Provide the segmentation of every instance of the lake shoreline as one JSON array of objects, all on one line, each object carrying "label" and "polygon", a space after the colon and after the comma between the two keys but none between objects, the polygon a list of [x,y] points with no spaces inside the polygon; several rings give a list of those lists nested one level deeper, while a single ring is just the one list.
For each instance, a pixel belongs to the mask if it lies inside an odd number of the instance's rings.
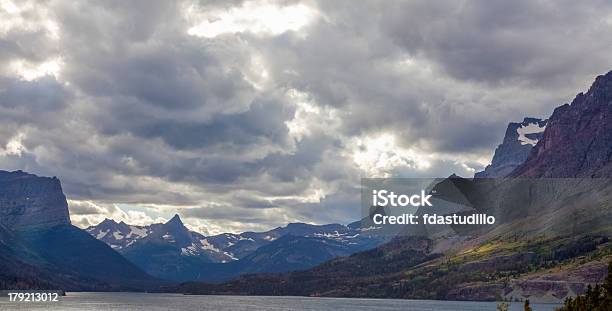
[{"label": "lake shoreline", "polygon": [[[447,311],[486,311],[495,310],[498,302],[453,301],[368,298],[311,297],[288,296],[242,296],[220,295],[186,295],[178,293],[113,292],[69,292],[58,302],[53,304],[45,303],[10,303],[7,298],[0,299],[0,310],[6,309],[15,310],[87,310],[91,311],[106,310],[126,310],[130,311],[159,310],[209,310],[213,311],[246,310],[262,311],[271,309],[280,310],[335,311],[375,311],[379,310],[428,311],[432,310]],[[533,303],[532,307],[534,311],[552,311],[561,304],[545,304]],[[511,311],[521,311],[523,306],[523,302],[509,302]]]}]

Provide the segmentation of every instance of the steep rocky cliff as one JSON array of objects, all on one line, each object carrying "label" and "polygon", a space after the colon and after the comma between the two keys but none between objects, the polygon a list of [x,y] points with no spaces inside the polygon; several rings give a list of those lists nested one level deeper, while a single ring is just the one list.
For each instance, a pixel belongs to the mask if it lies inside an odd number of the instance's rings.
[{"label": "steep rocky cliff", "polygon": [[478,172],[475,175],[476,178],[490,178],[503,177],[509,174],[526,160],[532,149],[542,137],[548,120],[543,120],[536,118],[526,118],[521,122],[515,122],[509,123],[502,143],[496,149],[491,164],[486,167],[484,171]]},{"label": "steep rocky cliff", "polygon": [[612,71],[604,75],[598,76],[588,92],[578,94],[571,104],[566,104],[556,108],[551,117],[542,139],[538,142],[525,162],[511,173],[511,177],[607,177],[612,176],[612,167],[611,163],[612,151]]},{"label": "steep rocky cliff", "polygon": [[157,281],[139,269],[105,244],[70,223],[67,201],[58,178],[40,177],[20,171],[12,172],[0,171],[0,230],[0,259],[4,264],[0,265],[0,284],[6,288],[23,288],[32,289],[53,287],[70,290],[84,290],[141,289],[156,285]]},{"label": "steep rocky cliff", "polygon": [[68,207],[65,195],[63,194],[60,182],[58,178],[40,177],[20,171],[11,172],[0,171],[0,222],[8,228],[15,230],[50,227],[65,224],[70,224]]}]

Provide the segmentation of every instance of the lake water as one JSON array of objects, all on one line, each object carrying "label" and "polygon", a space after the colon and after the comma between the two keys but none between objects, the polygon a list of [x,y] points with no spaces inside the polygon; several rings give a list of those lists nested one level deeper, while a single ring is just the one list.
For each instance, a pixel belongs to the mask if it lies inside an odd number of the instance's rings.
[{"label": "lake water", "polygon": [[[60,302],[50,303],[9,303],[6,297],[0,298],[0,310],[77,310],[81,311],[94,310],[125,310],[130,311],[173,310],[195,310],[234,311],[247,310],[251,311],[268,310],[299,310],[320,311],[331,310],[335,311],[384,310],[423,311],[495,311],[497,303],[491,302],[472,302],[376,299],[320,298],[294,297],[264,297],[242,296],[188,296],[177,294],[118,293],[68,293]],[[559,305],[547,304],[532,304],[533,311],[552,311]],[[511,305],[511,310],[523,310],[523,304],[518,302]]]}]

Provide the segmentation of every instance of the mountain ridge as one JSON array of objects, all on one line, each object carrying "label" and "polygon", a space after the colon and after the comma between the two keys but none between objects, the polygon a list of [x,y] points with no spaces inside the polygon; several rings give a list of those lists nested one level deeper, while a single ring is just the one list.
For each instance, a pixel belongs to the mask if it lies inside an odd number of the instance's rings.
[{"label": "mountain ridge", "polygon": [[489,178],[504,177],[509,174],[527,159],[532,149],[543,136],[543,133],[548,122],[547,118],[543,120],[537,118],[527,117],[521,122],[512,122],[508,124],[502,143],[496,147],[491,163],[487,165],[483,171],[475,173],[474,178]]},{"label": "mountain ridge", "polygon": [[570,104],[565,104],[556,108],[550,118],[542,139],[535,146],[524,163],[515,169],[509,176],[514,177],[608,177],[612,176],[612,168],[610,164],[612,156],[612,96],[612,70],[606,74],[598,76],[592,85],[586,93],[579,93]]},{"label": "mountain ridge", "polygon": [[[197,280],[220,281],[229,279],[245,273],[289,271],[295,269],[304,269],[338,256],[343,256],[374,247],[382,242],[381,238],[368,235],[361,235],[359,227],[336,224],[315,225],[302,223],[292,223],[263,232],[245,232],[238,234],[225,233],[212,236],[206,236],[185,228],[178,214],[165,223],[156,223],[146,226],[136,226],[118,223],[110,219],[106,219],[99,224],[85,229],[89,234],[108,244],[142,269],[157,277],[176,281]],[[143,234],[138,236],[131,234],[135,229]],[[322,253],[316,256],[311,253],[316,249]],[[281,260],[277,254],[288,254]],[[295,261],[297,257],[304,258],[303,262]]]}]

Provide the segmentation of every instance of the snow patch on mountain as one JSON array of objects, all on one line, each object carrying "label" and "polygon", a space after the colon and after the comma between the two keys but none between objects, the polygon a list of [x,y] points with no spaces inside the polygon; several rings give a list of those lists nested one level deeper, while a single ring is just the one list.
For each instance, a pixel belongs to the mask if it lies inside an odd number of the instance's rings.
[{"label": "snow patch on mountain", "polygon": [[200,253],[196,247],[192,243],[192,245],[187,247],[181,248],[181,255],[186,256],[196,256],[200,254]]},{"label": "snow patch on mountain", "polygon": [[[225,252],[223,253],[227,256],[232,260],[239,260],[239,259],[233,256],[234,255],[228,252]],[[224,261],[222,262],[227,262],[225,261]]]},{"label": "snow patch on mountain", "polygon": [[541,127],[539,123],[535,122],[536,123],[530,123],[526,125],[521,124],[521,126],[517,128],[518,139],[523,146],[528,144],[534,146],[537,144],[538,140],[533,138],[533,135],[531,138],[527,135],[541,133],[545,130],[546,126],[544,123]]},{"label": "snow patch on mountain", "polygon": [[209,243],[209,241],[205,239],[201,239],[203,240],[200,240],[201,246],[202,249],[206,250],[210,250],[216,252],[220,252],[220,250],[213,245]]},{"label": "snow patch on mountain", "polygon": [[141,228],[134,226],[129,226],[131,231],[130,232],[128,235],[128,238],[135,237],[141,238],[145,237],[149,234],[149,230],[148,230],[145,228]]},{"label": "snow patch on mountain", "polygon": [[479,178],[497,178],[506,176],[525,161],[533,148],[543,136],[549,120],[544,120],[537,118],[526,117],[522,122],[512,122],[508,124],[502,143],[496,149],[490,165],[487,166],[484,171],[477,172],[474,177]]},{"label": "snow patch on mountain", "polygon": [[96,236],[97,239],[103,239],[110,231],[111,230],[107,230],[105,231],[100,231]]},{"label": "snow patch on mountain", "polygon": [[169,242],[175,242],[174,236],[170,234],[167,234],[167,233],[162,236],[163,239]]}]

